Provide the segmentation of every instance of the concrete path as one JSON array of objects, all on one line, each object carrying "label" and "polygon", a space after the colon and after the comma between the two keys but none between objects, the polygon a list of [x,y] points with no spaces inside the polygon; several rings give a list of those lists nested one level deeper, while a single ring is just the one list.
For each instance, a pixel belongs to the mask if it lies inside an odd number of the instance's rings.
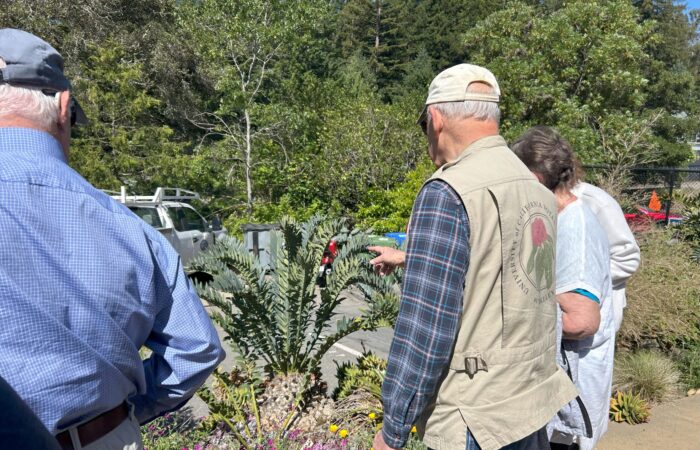
[{"label": "concrete path", "polygon": [[610,423],[608,430],[595,449],[600,450],[644,450],[648,449],[671,450],[700,450],[700,394],[690,397],[685,397],[673,402],[665,403],[652,408],[649,423],[634,425]]}]

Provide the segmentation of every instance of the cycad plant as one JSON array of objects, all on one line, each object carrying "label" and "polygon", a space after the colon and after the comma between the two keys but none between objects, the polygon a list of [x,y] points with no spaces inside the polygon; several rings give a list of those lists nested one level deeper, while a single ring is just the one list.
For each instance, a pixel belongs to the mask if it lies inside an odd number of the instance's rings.
[{"label": "cycad plant", "polygon": [[[226,238],[191,264],[192,269],[211,275],[212,280],[205,285],[198,285],[199,295],[219,309],[212,317],[224,330],[235,351],[244,358],[263,364],[267,372],[275,375],[296,373],[310,374],[316,370],[323,355],[336,341],[357,330],[371,330],[381,326],[392,326],[398,310],[398,297],[394,277],[381,278],[373,273],[368,262],[370,255],[365,251],[369,242],[367,234],[357,230],[349,231],[343,219],[329,220],[317,215],[302,224],[289,217],[283,219],[279,230],[271,232],[270,247],[270,271],[266,270],[257,258],[250,254],[241,241],[231,237]],[[364,297],[368,306],[358,317],[340,318],[332,331],[332,324],[338,306],[350,288]],[[316,285],[317,274],[324,250],[331,239],[338,241],[339,249],[325,288],[319,289]]]}]

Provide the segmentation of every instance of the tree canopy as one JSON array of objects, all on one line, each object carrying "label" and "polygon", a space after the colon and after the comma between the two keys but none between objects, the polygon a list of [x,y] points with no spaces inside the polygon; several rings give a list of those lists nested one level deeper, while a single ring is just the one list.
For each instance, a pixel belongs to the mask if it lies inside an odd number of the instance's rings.
[{"label": "tree canopy", "polygon": [[571,141],[583,162],[619,165],[684,165],[693,158],[689,143],[699,129],[697,13],[686,13],[684,4],[668,0],[603,1],[367,0],[295,1],[269,0],[6,0],[0,12],[0,27],[22,28],[46,39],[64,55],[74,91],[92,121],[75,131],[70,163],[95,186],[110,190],[126,184],[132,192],[145,193],[160,185],[185,187],[203,193],[208,213],[223,214],[229,227],[243,221],[275,221],[287,213],[304,220],[315,212],[332,212],[384,231],[404,228],[413,196],[431,169],[426,156],[426,143],[415,122],[432,78],[440,71],[459,62],[482,64],[496,73],[502,92],[502,132],[510,140],[531,125],[554,125]]}]

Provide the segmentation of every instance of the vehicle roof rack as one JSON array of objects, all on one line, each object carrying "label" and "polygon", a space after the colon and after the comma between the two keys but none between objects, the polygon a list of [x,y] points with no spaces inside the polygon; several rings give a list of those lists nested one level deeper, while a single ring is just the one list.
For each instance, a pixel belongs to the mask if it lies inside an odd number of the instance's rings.
[{"label": "vehicle roof rack", "polygon": [[121,189],[119,193],[112,191],[103,191],[121,203],[137,203],[158,204],[164,201],[188,201],[200,199],[200,195],[196,192],[180,188],[162,187],[158,187],[152,196],[127,195],[126,190],[126,186],[121,186]]}]

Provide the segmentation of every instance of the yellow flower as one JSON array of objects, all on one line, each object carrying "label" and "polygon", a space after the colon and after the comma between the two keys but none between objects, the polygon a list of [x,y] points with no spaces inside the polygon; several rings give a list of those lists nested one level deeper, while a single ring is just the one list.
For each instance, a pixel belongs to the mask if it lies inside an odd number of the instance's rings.
[{"label": "yellow flower", "polygon": [[329,430],[331,433],[335,433],[338,429],[338,426],[334,424],[332,424],[331,426],[330,424]]},{"label": "yellow flower", "polygon": [[346,438],[348,434],[348,430],[344,429],[343,429],[338,432],[339,436],[344,439],[345,438]]},{"label": "yellow flower", "polygon": [[413,426],[411,430],[412,433],[416,433],[417,431],[417,430],[416,426]]},{"label": "yellow flower", "polygon": [[373,412],[372,412],[368,414],[369,419],[374,420],[376,419],[376,414]]}]

